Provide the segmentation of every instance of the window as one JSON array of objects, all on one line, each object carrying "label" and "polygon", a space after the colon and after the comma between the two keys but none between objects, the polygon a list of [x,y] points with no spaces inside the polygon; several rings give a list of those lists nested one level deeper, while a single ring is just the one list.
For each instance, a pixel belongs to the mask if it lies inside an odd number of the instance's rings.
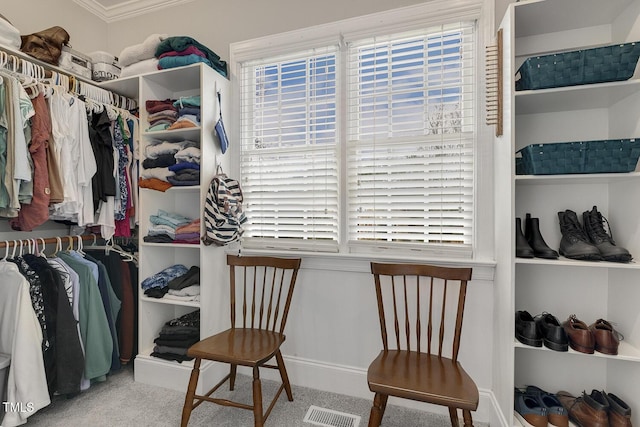
[{"label": "window", "polygon": [[271,58],[267,61],[259,61],[243,65],[241,160],[242,183],[247,221],[245,234],[247,241],[261,239],[263,244],[290,248],[301,247],[329,250],[337,247],[338,233],[337,102],[336,73],[337,49],[327,48],[321,52],[312,51],[285,58]]},{"label": "window", "polygon": [[309,49],[295,49],[237,62],[241,103],[240,135],[241,139],[240,167],[248,221],[244,240],[246,246],[325,251],[366,251],[404,248],[467,255],[472,252],[474,232],[474,146],[476,138],[475,20],[428,26],[404,31],[336,38]]}]

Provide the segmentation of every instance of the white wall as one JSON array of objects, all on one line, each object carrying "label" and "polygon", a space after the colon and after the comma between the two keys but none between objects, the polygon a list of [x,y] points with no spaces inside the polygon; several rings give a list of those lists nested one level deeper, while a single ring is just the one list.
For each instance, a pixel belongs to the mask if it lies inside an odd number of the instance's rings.
[{"label": "white wall", "polygon": [[75,3],[71,0],[29,0],[11,1],[7,0],[2,2],[1,13],[19,30],[22,35],[30,34],[57,25],[65,28],[70,35],[70,45],[76,50],[87,53],[99,50],[107,50],[107,24]]},{"label": "white wall", "polygon": [[[139,43],[152,33],[191,36],[228,60],[230,43],[420,3],[422,0],[326,0],[321,2],[305,0],[236,0],[218,8],[205,0],[198,0],[175,7],[160,10],[146,15],[106,24],[89,14],[70,0],[55,0],[48,2],[25,0],[3,6],[2,12],[24,34],[60,24],[70,32],[72,46],[81,51],[105,50],[117,55],[126,46]],[[292,382],[372,398],[366,386],[366,369],[381,347],[372,278],[365,261],[354,261],[351,266],[341,262],[341,267],[318,268],[316,262],[301,272],[295,297],[297,306],[291,314],[284,353],[294,361],[289,368]],[[486,392],[492,389],[493,307],[493,283],[486,279],[488,267],[484,267],[483,280],[473,280],[469,289],[460,359],[481,390]],[[486,399],[481,399],[482,412],[490,412]],[[36,9],[45,11],[36,15],[24,12]],[[485,415],[478,420],[489,421]]]},{"label": "white wall", "polygon": [[218,3],[205,0],[197,0],[137,17],[111,23],[108,29],[108,50],[116,55],[126,46],[143,41],[146,36],[152,33],[165,33],[171,35],[187,35],[193,37],[214,51],[225,60],[229,58],[229,44],[263,36],[335,21],[390,9],[421,3],[423,0],[395,0],[391,2],[387,0],[326,0],[322,1],[302,0],[272,0],[268,1],[250,0],[237,0]]}]

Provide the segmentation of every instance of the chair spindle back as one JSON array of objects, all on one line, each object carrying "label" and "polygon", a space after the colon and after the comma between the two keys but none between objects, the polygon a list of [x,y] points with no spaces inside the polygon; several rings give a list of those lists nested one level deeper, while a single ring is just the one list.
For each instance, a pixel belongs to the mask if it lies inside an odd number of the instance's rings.
[{"label": "chair spindle back", "polygon": [[472,268],[455,268],[413,264],[391,264],[371,263],[371,270],[374,277],[383,345],[385,352],[393,348],[394,343],[397,350],[415,351],[443,356],[443,348],[451,341],[452,351],[444,356],[457,361],[466,295],[467,281],[471,279]]},{"label": "chair spindle back", "polygon": [[247,328],[268,330],[283,333],[287,319],[297,276],[300,265],[300,259],[287,259],[259,256],[241,256],[227,255],[227,263],[230,267],[230,276],[231,326],[235,328]]}]

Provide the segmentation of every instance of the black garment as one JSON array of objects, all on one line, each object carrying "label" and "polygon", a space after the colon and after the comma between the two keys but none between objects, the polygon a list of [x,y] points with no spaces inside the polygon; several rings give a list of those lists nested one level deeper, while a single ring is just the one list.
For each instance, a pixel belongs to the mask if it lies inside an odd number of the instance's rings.
[{"label": "black garment", "polygon": [[91,143],[97,166],[97,171],[92,180],[94,211],[96,211],[100,201],[106,201],[106,196],[116,196],[116,183],[113,175],[114,167],[113,144],[110,130],[111,122],[106,111],[103,111],[99,114],[95,114],[91,117],[88,128]]},{"label": "black garment", "polygon": [[[47,315],[49,331],[55,331],[54,335],[50,334],[50,340],[55,351],[55,357],[53,361],[54,371],[46,373],[50,394],[54,392],[61,394],[75,394],[80,392],[80,384],[84,368],[84,355],[78,334],[77,323],[62,280],[57,270],[50,266],[45,258],[27,253],[24,257],[26,263],[37,272],[41,279],[45,305],[50,305],[51,319],[49,319],[49,310]],[[45,359],[45,372],[47,364]]]},{"label": "black garment", "polygon": [[193,357],[188,357],[188,356],[171,353],[151,352],[151,356],[159,358],[166,360],[176,361],[180,363],[183,361],[189,361],[193,359]]},{"label": "black garment", "polygon": [[37,317],[42,331],[43,339],[42,344],[43,354],[50,348],[50,344],[48,338],[45,310],[40,278],[36,272],[26,263],[22,257],[7,260],[16,264],[21,274],[26,278],[30,285],[30,295],[32,306]]},{"label": "black garment", "polygon": [[151,288],[144,291],[145,295],[152,298],[163,298],[165,294],[167,294],[169,289],[168,287],[165,287],[161,288]]},{"label": "black garment", "polygon": [[194,311],[186,314],[175,319],[173,319],[165,323],[166,326],[184,326],[195,327],[200,328],[200,310],[198,309]]},{"label": "black garment", "polygon": [[152,235],[144,236],[143,239],[144,242],[153,243],[173,243],[174,239],[173,239],[169,236],[165,234],[160,234],[158,235]]},{"label": "black garment", "polygon": [[153,158],[147,158],[143,160],[142,167],[146,169],[161,167],[167,167],[176,164],[176,160],[174,154],[170,153],[166,153],[164,154],[160,154],[157,158],[151,159]]},{"label": "black garment", "polygon": [[178,339],[172,339],[170,340],[157,338],[153,340],[157,345],[166,346],[176,347],[187,348],[198,342],[200,338]]},{"label": "black garment", "polygon": [[169,289],[180,290],[186,287],[198,284],[200,283],[200,268],[197,266],[192,266],[186,273],[182,275],[170,280],[168,284]]}]

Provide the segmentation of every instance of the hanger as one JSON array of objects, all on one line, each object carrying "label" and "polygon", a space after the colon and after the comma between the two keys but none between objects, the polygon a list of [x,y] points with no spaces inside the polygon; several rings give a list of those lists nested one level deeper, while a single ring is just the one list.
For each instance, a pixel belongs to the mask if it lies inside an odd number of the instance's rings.
[{"label": "hanger", "polygon": [[113,238],[109,238],[111,239],[106,240],[105,245],[101,246],[99,245],[95,245],[96,240],[94,238],[94,243],[87,248],[92,250],[99,249],[104,249],[107,256],[111,251],[118,253],[122,257],[124,262],[134,262],[137,266],[137,258],[131,253],[123,249],[118,245],[113,243]]},{"label": "hanger", "polygon": [[58,236],[55,237],[56,240],[56,244],[54,252],[52,255],[52,257],[53,257],[57,256],[58,252],[62,250],[62,241],[60,237]]},{"label": "hanger", "polygon": [[76,235],[76,236],[78,240],[76,252],[77,252],[82,255],[85,255],[85,251],[84,253],[83,248],[82,238],[80,235]]},{"label": "hanger", "polygon": [[5,254],[1,261],[6,262],[8,257],[9,247],[9,241],[6,240],[4,241],[5,245]]}]

